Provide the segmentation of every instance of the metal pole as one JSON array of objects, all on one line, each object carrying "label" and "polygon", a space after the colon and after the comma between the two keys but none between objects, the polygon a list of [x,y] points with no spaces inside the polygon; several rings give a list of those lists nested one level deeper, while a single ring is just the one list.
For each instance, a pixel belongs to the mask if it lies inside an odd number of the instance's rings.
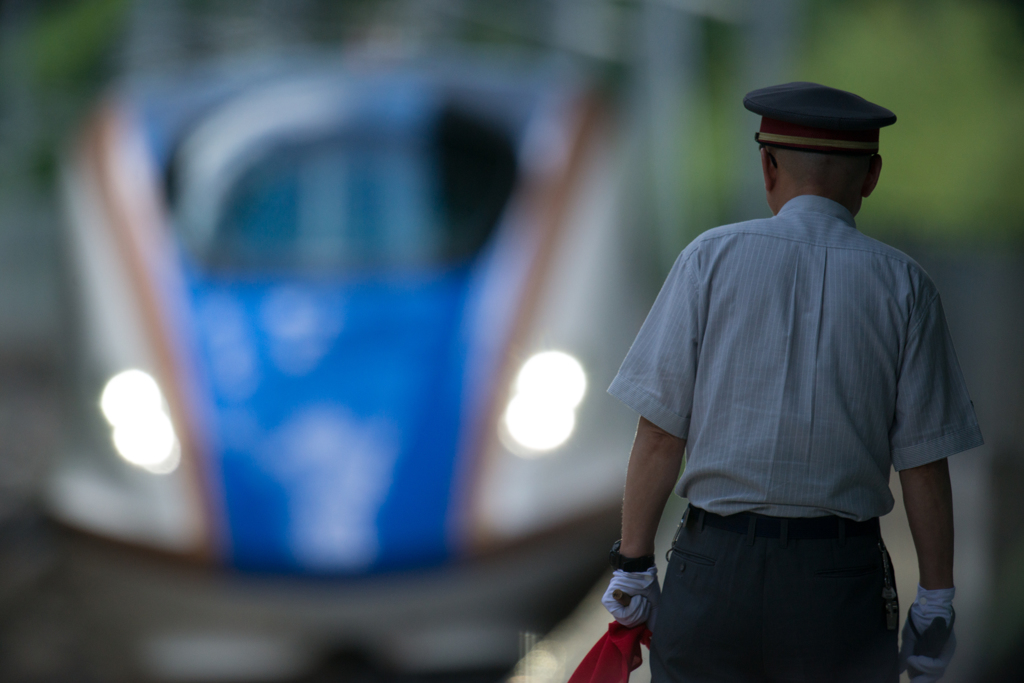
[{"label": "metal pole", "polygon": [[800,35],[799,16],[800,0],[760,0],[748,5],[748,20],[740,25],[742,52],[741,78],[734,93],[735,107],[729,110],[736,112],[731,139],[732,151],[731,155],[736,173],[732,189],[732,200],[728,204],[726,219],[731,222],[770,216],[766,202],[758,152],[753,136],[760,123],[760,117],[744,109],[741,104],[743,95],[753,89],[792,80],[796,42]]},{"label": "metal pole", "polygon": [[688,133],[691,110],[687,103],[697,90],[698,70],[702,53],[702,33],[699,19],[689,12],[654,0],[646,0],[640,15],[639,54],[641,102],[646,138],[652,218],[657,238],[663,269],[667,271],[680,251],[693,235],[693,227],[686,222],[688,203],[691,199],[687,191],[686,163],[691,145]]}]

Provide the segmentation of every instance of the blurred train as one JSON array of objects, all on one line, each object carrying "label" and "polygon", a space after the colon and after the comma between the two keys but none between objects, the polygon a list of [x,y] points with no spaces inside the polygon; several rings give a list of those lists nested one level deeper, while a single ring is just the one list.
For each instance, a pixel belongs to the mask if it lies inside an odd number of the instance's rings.
[{"label": "blurred train", "polygon": [[334,652],[359,652],[386,667],[407,672],[504,668],[516,661],[523,632],[542,632],[564,617],[604,570],[607,548],[617,535],[619,501],[635,416],[604,393],[653,298],[656,275],[641,231],[623,218],[624,180],[612,117],[585,80],[560,67],[505,60],[437,60],[402,66],[303,59],[206,69],[123,84],[99,105],[62,166],[69,261],[74,271],[78,395],[75,427],[49,478],[46,501],[55,518],[81,532],[92,549],[79,568],[96,609],[121,629],[140,671],[164,679],[292,677]]}]

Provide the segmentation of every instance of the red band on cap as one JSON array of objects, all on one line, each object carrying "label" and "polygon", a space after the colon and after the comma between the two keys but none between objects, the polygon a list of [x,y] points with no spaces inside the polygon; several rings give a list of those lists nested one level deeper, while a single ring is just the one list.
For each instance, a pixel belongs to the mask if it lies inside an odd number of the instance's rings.
[{"label": "red band on cap", "polygon": [[871,153],[878,151],[879,130],[843,131],[809,127],[769,118],[763,116],[759,133],[756,137],[757,141],[766,144],[776,144],[781,146],[822,151],[853,152]]}]

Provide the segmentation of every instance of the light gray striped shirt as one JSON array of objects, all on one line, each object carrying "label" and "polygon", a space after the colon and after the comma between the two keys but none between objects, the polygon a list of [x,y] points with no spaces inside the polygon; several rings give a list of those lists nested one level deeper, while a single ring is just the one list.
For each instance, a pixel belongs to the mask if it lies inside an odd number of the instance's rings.
[{"label": "light gray striped shirt", "polygon": [[888,487],[890,469],[913,468],[984,443],[949,334],[936,287],[920,266],[903,253],[857,232],[851,212],[829,199],[805,194],[788,202],[776,217],[720,227],[701,234],[681,253],[608,392],[661,428],[688,441],[686,469],[675,490],[699,507],[722,515],[750,511],[776,516],[805,517],[835,514],[860,521],[890,512],[894,503]]}]

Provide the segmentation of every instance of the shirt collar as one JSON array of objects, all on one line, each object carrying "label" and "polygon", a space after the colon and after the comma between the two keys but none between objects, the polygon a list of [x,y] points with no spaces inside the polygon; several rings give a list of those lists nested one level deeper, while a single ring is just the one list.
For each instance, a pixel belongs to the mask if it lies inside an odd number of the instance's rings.
[{"label": "shirt collar", "polygon": [[842,221],[851,227],[856,228],[854,217],[847,208],[832,200],[821,196],[813,195],[800,195],[790,200],[783,206],[778,215],[793,212],[811,212],[827,214]]}]

